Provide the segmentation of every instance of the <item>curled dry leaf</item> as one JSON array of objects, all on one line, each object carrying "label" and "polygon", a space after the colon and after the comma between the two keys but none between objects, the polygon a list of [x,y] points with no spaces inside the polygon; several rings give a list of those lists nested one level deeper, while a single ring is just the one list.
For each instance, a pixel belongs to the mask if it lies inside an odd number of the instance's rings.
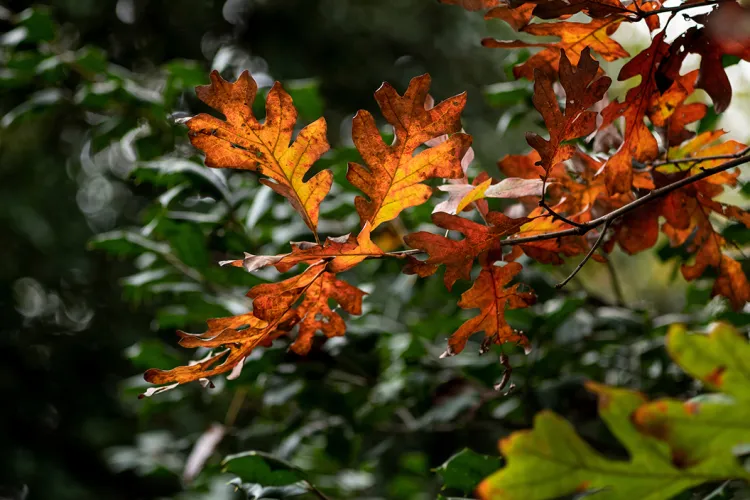
[{"label": "curled dry leaf", "polygon": [[[153,384],[182,384],[203,379],[234,370],[257,346],[270,346],[273,340],[290,332],[294,326],[299,326],[299,333],[291,347],[297,354],[305,354],[309,351],[315,333],[321,330],[328,338],[345,334],[345,325],[341,316],[330,308],[328,301],[332,299],[339,303],[342,309],[351,314],[361,314],[361,305],[364,292],[337,278],[335,274],[326,270],[326,261],[321,261],[312,265],[300,274],[278,283],[257,285],[248,292],[248,296],[253,299],[253,311],[237,316],[208,320],[208,331],[201,334],[178,333],[181,337],[180,346],[194,348],[202,347],[223,350],[191,365],[179,367],[169,370],[149,369],[143,377]],[[154,390],[144,395],[152,395],[159,391]]]},{"label": "curled dry leaf", "polygon": [[255,171],[270,178],[260,181],[286,198],[300,214],[309,228],[315,233],[319,215],[320,204],[330,189],[333,178],[331,170],[320,171],[305,182],[304,175],[329,147],[326,137],[326,122],[322,117],[301,130],[295,141],[290,144],[297,119],[297,112],[288,93],[276,82],[268,94],[266,101],[266,117],[264,123],[259,123],[252,113],[252,105],[257,92],[257,84],[247,71],[243,72],[235,83],[226,82],[216,70],[210,74],[211,85],[196,87],[196,93],[201,100],[224,115],[225,121],[204,113],[187,120],[190,139],[193,145],[206,153],[206,165],[215,168],[234,168]]}]

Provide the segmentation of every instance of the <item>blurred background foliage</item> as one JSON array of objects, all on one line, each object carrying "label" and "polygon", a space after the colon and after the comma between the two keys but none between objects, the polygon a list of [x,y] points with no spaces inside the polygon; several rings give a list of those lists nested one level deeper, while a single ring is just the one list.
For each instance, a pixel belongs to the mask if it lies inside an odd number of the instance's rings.
[{"label": "blurred background foliage", "polygon": [[[326,115],[333,150],[319,163],[333,170],[337,181],[321,212],[321,234],[338,236],[356,228],[352,189],[344,180],[347,161],[358,159],[348,134],[353,113],[362,107],[376,112],[372,92],[386,79],[402,91],[411,77],[429,71],[437,99],[468,90],[465,129],[474,136],[477,158],[472,171],[496,173],[495,160],[504,154],[525,152],[524,132],[542,129],[530,102],[531,84],[507,80],[511,65],[528,54],[485,50],[477,46],[481,35],[508,36],[501,24],[485,24],[480,16],[425,0],[248,0],[159,2],[148,0],[60,0],[28,7],[24,1],[0,5],[0,220],[3,226],[0,266],[2,424],[0,435],[0,499],[152,499],[322,498],[424,499],[470,496],[477,481],[500,466],[496,441],[513,430],[529,427],[534,413],[546,407],[563,414],[597,449],[619,457],[624,452],[596,417],[595,400],[581,385],[586,378],[641,390],[652,396],[691,396],[700,389],[665,356],[662,338],[667,325],[680,320],[698,328],[720,318],[747,329],[750,313],[732,313],[721,299],[710,300],[710,281],[682,282],[675,253],[664,243],[658,251],[626,260],[615,254],[621,289],[620,298],[604,265],[593,264],[562,294],[551,287],[565,271],[541,265],[526,268],[524,278],[540,295],[537,307],[507,312],[510,322],[527,333],[535,348],[528,356],[508,346],[516,389],[507,395],[492,390],[503,374],[498,349],[479,358],[478,343],[457,358],[439,359],[447,337],[468,315],[454,304],[468,282],[447,293],[439,276],[424,280],[400,274],[400,262],[369,261],[348,273],[347,279],[368,292],[363,316],[349,319],[346,337],[317,343],[307,358],[287,352],[285,340],[251,354],[239,379],[229,382],[219,377],[213,390],[192,384],[150,399],[136,399],[147,386],[140,374],[149,367],[170,368],[202,355],[176,346],[174,330],[203,331],[205,319],[245,312],[249,286],[279,277],[274,269],[252,274],[216,265],[219,260],[284,250],[289,241],[310,238],[292,210],[251,174],[206,169],[178,120],[205,109],[192,90],[215,68],[230,80],[248,68],[263,89],[281,79],[299,107],[302,123]],[[396,248],[403,233],[429,223],[430,205],[411,210],[374,236],[380,246]],[[730,226],[726,234],[746,245],[748,234]],[[263,114],[262,94],[255,107]]]}]

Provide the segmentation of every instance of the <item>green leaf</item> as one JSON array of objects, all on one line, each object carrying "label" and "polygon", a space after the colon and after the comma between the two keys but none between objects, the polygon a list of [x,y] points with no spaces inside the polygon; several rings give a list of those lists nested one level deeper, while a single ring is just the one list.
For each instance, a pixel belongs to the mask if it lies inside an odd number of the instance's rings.
[{"label": "green leaf", "polygon": [[730,395],[739,401],[750,402],[750,344],[733,327],[723,324],[717,324],[708,335],[688,333],[683,326],[672,326],[667,337],[667,349],[670,355],[680,367],[692,376],[698,379],[711,389]]},{"label": "green leaf", "polygon": [[236,475],[245,483],[254,483],[266,486],[283,486],[296,483],[306,479],[304,472],[290,463],[259,451],[249,451],[225,457],[223,463],[225,471]]},{"label": "green leaf", "polygon": [[474,490],[481,481],[485,477],[499,468],[503,461],[498,457],[494,457],[478,454],[467,448],[465,448],[451,457],[435,471],[443,478],[444,487],[457,489],[463,492],[469,492]]},{"label": "green leaf", "polygon": [[642,395],[636,392],[589,383],[586,387],[599,396],[599,413],[607,426],[628,452],[630,461],[611,460],[599,454],[578,436],[570,424],[552,412],[538,413],[532,431],[518,432],[501,441],[500,447],[508,465],[482,482],[478,489],[481,497],[488,499],[545,499],[578,493],[590,492],[599,498],[620,499],[640,498],[658,500],[670,498],[687,489],[708,482],[729,479],[749,479],[750,475],[735,456],[750,444],[750,343],[732,327],[719,323],[706,335],[688,333],[683,326],[672,326],[667,337],[667,350],[676,363],[707,386],[725,393],[704,396],[685,402],[665,399],[647,403]]},{"label": "green leaf", "polygon": [[537,414],[532,431],[518,432],[501,441],[500,446],[508,465],[488,478],[480,484],[478,491],[482,499],[550,499],[572,494],[598,490],[596,497],[604,499],[638,499],[658,500],[670,498],[684,490],[702,483],[747,475],[739,467],[727,468],[726,460],[713,458],[685,468],[677,467],[672,461],[672,455],[666,443],[641,433],[631,422],[631,416],[645,401],[644,397],[636,392],[588,383],[588,388],[598,394],[600,415],[614,435],[622,442],[631,457],[630,461],[611,460],[599,454],[577,435],[571,424],[552,412],[546,411]]}]

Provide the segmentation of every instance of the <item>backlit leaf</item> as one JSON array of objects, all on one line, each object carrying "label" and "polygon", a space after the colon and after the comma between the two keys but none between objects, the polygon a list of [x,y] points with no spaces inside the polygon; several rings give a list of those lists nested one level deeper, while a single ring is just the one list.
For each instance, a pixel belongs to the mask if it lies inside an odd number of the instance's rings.
[{"label": "backlit leaf", "polygon": [[[461,160],[471,144],[471,137],[460,132],[460,114],[466,102],[466,95],[462,94],[449,98],[433,107],[426,107],[430,80],[428,74],[412,79],[404,95],[400,96],[387,82],[375,93],[375,97],[385,118],[394,127],[395,139],[392,145],[385,145],[373,117],[369,112],[362,110],[354,117],[352,128],[353,141],[365,161],[366,166],[350,163],[346,179],[367,195],[367,199],[360,196],[354,200],[363,225],[369,221],[373,230],[381,224],[397,217],[402,210],[425,203],[432,194],[432,189],[421,182],[431,178],[458,178],[464,175]],[[446,134],[452,134],[446,141],[415,154],[417,149],[428,141]]]},{"label": "backlit leaf", "polygon": [[258,86],[246,70],[235,83],[226,82],[215,70],[211,75],[211,85],[197,87],[196,92],[200,99],[224,115],[226,119],[222,120],[206,114],[200,114],[187,121],[192,144],[206,153],[206,165],[215,168],[232,168],[252,170],[271,178],[260,181],[286,198],[300,214],[309,228],[315,233],[319,215],[320,204],[330,189],[333,177],[329,170],[320,171],[305,182],[304,175],[329,148],[326,136],[326,122],[322,117],[304,128],[290,145],[297,117],[297,112],[289,95],[277,81],[266,98],[266,119],[261,125],[252,114],[252,106]]}]

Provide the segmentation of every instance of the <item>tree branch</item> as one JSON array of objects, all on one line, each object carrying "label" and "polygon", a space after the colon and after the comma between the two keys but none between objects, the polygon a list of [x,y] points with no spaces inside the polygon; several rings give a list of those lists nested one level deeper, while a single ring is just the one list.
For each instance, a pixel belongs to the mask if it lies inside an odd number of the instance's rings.
[{"label": "tree branch", "polygon": [[[653,190],[646,195],[631,202],[603,216],[576,227],[523,238],[511,238],[502,240],[503,245],[511,246],[558,238],[566,236],[582,235],[595,228],[609,221],[610,222],[656,199],[663,197],[676,190],[703,179],[746,163],[750,162],[750,155],[738,157],[719,166],[707,169],[695,175],[687,177],[666,186]],[[745,151],[736,154],[737,157]]]},{"label": "tree branch", "polygon": [[716,5],[728,0],[708,0],[704,2],[693,4],[684,4],[672,7],[665,7],[651,11],[644,11],[639,9],[636,13],[636,20],[641,20],[651,16],[666,13],[674,13],[693,8]]},{"label": "tree branch", "polygon": [[600,234],[596,241],[584,258],[581,261],[570,275],[563,281],[554,286],[557,290],[565,286],[583,267],[586,263],[592,256],[599,247],[603,241],[606,233],[612,221],[609,220],[604,223],[604,227],[601,229]]}]

